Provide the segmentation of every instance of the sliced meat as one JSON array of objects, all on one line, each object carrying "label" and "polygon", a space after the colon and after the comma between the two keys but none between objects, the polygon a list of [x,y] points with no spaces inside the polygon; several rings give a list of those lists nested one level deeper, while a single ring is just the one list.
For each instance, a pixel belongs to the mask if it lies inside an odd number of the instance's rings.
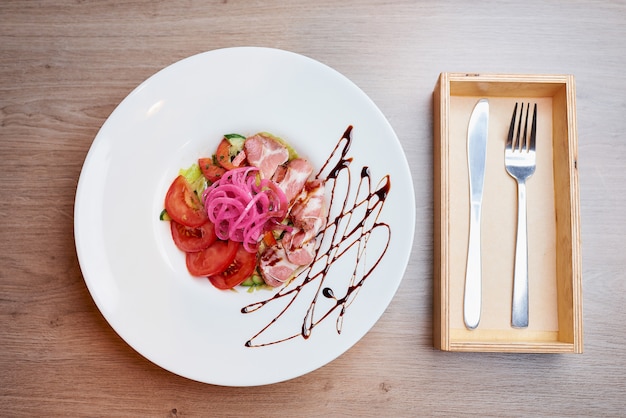
[{"label": "sliced meat", "polygon": [[246,158],[246,154],[244,150],[241,150],[235,157],[232,161],[232,165],[236,166],[234,167],[239,167],[244,161]]},{"label": "sliced meat", "polygon": [[248,162],[258,167],[263,173],[272,173],[272,179],[285,194],[288,201],[292,204],[290,216],[294,225],[293,229],[286,232],[280,242],[264,250],[259,259],[259,270],[266,284],[277,287],[292,279],[301,267],[309,265],[314,261],[315,251],[315,237],[326,225],[325,184],[319,180],[308,181],[314,168],[307,160],[299,158],[289,161],[286,165],[282,163],[276,164],[280,159],[273,160],[272,166],[267,169],[267,159],[264,154],[269,148],[265,142],[268,138],[257,135],[246,140],[245,146]]},{"label": "sliced meat", "polygon": [[246,139],[244,144],[245,154],[249,163],[259,169],[263,177],[269,179],[273,176],[278,166],[282,165],[288,160],[289,152],[285,146],[272,138],[261,134],[257,134]]},{"label": "sliced meat", "polygon": [[287,169],[285,165],[282,165],[278,166],[273,176],[272,177],[272,181],[273,181],[278,184],[279,183],[284,180],[287,170]]},{"label": "sliced meat", "polygon": [[[326,223],[325,187],[323,182],[319,180],[315,180],[305,183],[304,191],[293,204],[290,213],[292,221],[296,227],[308,232],[312,231],[314,236],[325,227]],[[304,239],[305,242],[309,239]]]},{"label": "sliced meat", "polygon": [[289,261],[282,246],[276,245],[266,249],[261,256],[259,260],[259,269],[266,284],[275,287],[280,286],[293,277],[300,266]]},{"label": "sliced meat", "polygon": [[298,158],[288,162],[285,173],[279,172],[282,177],[280,180],[274,179],[285,194],[287,198],[290,202],[299,195],[313,170],[312,165],[306,160],[302,158]]},{"label": "sliced meat", "polygon": [[301,266],[308,265],[314,261],[315,240],[307,238],[307,232],[294,228],[294,231],[286,232],[282,241],[287,259],[292,263]]},{"label": "sliced meat", "polygon": [[291,209],[290,214],[294,227],[291,231],[287,231],[283,237],[282,242],[288,260],[292,263],[300,265],[307,265],[314,261],[315,242],[315,238],[318,234],[326,225],[326,217],[325,190],[324,183],[319,180],[314,180],[306,183],[303,191],[296,199]]}]

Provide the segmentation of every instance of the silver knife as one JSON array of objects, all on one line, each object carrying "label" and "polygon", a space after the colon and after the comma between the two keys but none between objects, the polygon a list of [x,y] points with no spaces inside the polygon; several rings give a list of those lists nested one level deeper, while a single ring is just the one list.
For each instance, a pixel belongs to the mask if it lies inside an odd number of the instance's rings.
[{"label": "silver knife", "polygon": [[481,257],[481,211],[486,160],[489,112],[489,104],[487,99],[480,99],[475,106],[469,121],[467,145],[470,199],[470,216],[469,241],[465,282],[464,303],[464,321],[467,329],[474,329],[478,326],[481,314],[482,296]]}]

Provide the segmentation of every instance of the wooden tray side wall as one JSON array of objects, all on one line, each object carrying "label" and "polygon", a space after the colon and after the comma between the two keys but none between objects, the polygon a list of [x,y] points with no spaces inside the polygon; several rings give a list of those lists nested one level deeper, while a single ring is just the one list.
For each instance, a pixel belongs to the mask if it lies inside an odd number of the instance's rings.
[{"label": "wooden tray side wall", "polygon": [[578,187],[576,118],[575,117],[575,86],[573,77],[569,76],[563,88],[554,95],[555,108],[553,125],[554,137],[563,139],[554,143],[555,185],[555,193],[556,207],[560,209],[557,214],[557,286],[561,301],[568,301],[559,305],[559,323],[566,325],[559,328],[559,340],[573,344],[574,353],[582,353],[583,349],[582,308],[582,276],[580,246],[580,224]]},{"label": "wooden tray side wall", "polygon": [[441,93],[441,89],[445,89],[447,82],[443,74],[436,86],[433,96],[433,114],[434,120],[433,131],[433,146],[434,186],[433,190],[434,198],[433,228],[434,238],[434,262],[433,301],[433,339],[434,347],[441,350],[447,350],[447,325],[443,322],[447,316],[442,310],[445,306],[445,291],[441,290],[445,280],[440,279],[446,275],[445,261],[446,257],[441,254],[446,252],[443,247],[444,243],[440,238],[446,234],[445,227],[442,223],[442,212],[446,206],[442,200],[446,193],[442,190],[443,186],[441,177],[446,171],[445,162],[442,156],[442,148],[441,139],[446,136],[445,131],[446,124],[439,123],[442,116],[442,99],[447,95]]}]

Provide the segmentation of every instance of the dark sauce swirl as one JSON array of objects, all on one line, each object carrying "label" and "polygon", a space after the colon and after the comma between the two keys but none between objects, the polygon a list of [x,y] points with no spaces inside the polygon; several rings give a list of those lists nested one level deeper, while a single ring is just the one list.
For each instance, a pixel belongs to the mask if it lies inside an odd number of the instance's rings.
[{"label": "dark sauce swirl", "polygon": [[[353,187],[350,166],[353,160],[348,154],[352,141],[352,126],[349,126],[316,176],[325,181],[326,187],[330,192],[328,224],[317,238],[314,261],[297,275],[293,281],[269,298],[246,306],[240,311],[246,315],[264,308],[274,309],[274,317],[244,344],[248,347],[261,347],[279,343],[300,337],[308,339],[315,328],[336,312],[336,332],[341,333],[345,314],[361,288],[385,255],[389,246],[391,231],[388,224],[378,220],[391,186],[390,176],[386,175],[375,184],[372,183],[369,167],[362,167],[356,188]],[[375,236],[382,245],[367,249],[370,238]],[[300,329],[294,329],[292,315],[296,315],[301,321]],[[332,268],[341,264],[342,268],[341,275]],[[286,332],[278,326],[287,323]],[[267,305],[279,305],[272,308]]]}]

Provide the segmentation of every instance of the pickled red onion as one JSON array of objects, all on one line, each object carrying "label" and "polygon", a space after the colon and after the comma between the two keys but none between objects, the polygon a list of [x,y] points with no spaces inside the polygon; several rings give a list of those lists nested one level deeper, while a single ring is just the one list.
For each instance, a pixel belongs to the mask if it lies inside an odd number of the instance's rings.
[{"label": "pickled red onion", "polygon": [[281,224],[288,212],[288,202],[284,193],[272,180],[259,178],[259,168],[248,166],[227,171],[220,179],[204,191],[203,196],[205,208],[210,221],[215,225],[216,235],[223,240],[231,240],[242,243],[247,252],[256,252],[258,243],[264,233],[268,230],[285,227]]}]

